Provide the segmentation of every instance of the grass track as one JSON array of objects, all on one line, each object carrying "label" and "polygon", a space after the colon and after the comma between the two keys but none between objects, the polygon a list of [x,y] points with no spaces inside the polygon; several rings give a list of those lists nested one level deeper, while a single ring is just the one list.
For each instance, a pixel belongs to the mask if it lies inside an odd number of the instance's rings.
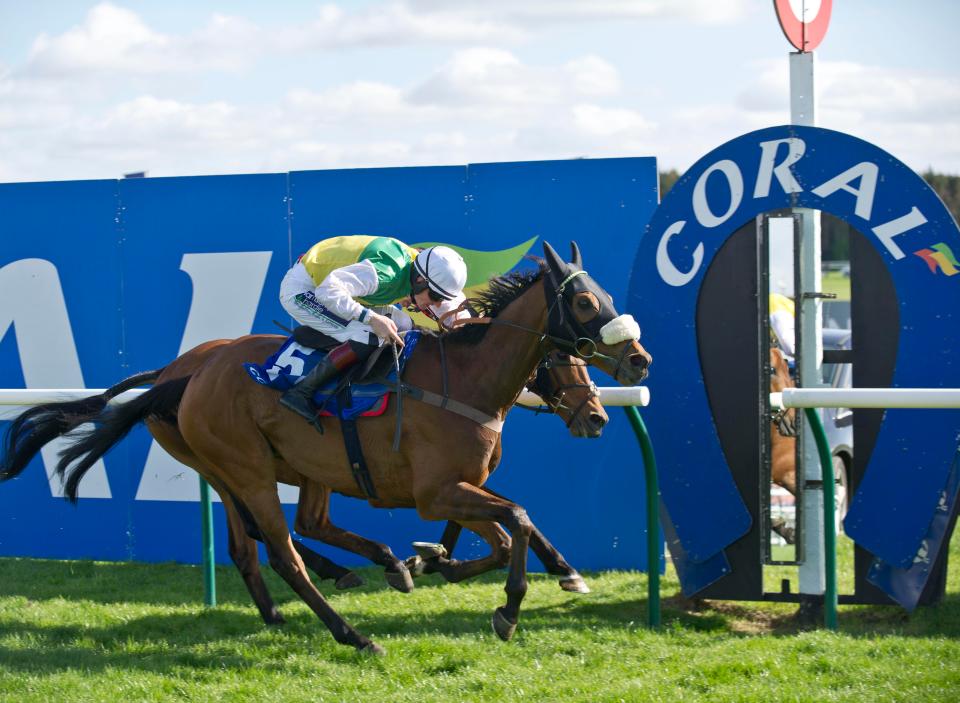
[{"label": "grass track", "polygon": [[[282,628],[263,627],[234,569],[218,569],[219,608],[208,610],[201,605],[201,570],[185,566],[0,559],[0,700],[20,703],[62,701],[486,701],[516,700],[571,701],[960,701],[960,577],[951,573],[945,603],[909,616],[895,608],[840,606],[840,632],[800,631],[792,621],[792,605],[710,602],[697,609],[672,596],[678,589],[671,569],[664,580],[663,626],[657,633],[645,630],[646,578],[641,573],[609,572],[587,575],[593,594],[566,594],[544,574],[533,575],[518,634],[511,643],[501,643],[490,631],[489,614],[503,599],[501,572],[467,585],[441,585],[435,576],[419,581],[415,592],[406,596],[386,588],[377,569],[365,569],[366,587],[340,594],[324,582],[320,589],[345,617],[389,650],[383,659],[367,659],[336,643],[306,607],[271,573],[266,578],[288,621]],[[950,562],[960,560],[960,539],[953,537]]]}]

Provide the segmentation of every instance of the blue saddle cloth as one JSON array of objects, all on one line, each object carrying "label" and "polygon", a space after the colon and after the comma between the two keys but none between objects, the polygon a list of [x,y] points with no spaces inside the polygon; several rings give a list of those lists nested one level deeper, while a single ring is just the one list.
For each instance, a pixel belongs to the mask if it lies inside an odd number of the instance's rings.
[{"label": "blue saddle cloth", "polygon": [[[258,383],[282,391],[290,389],[305,376],[326,356],[327,352],[300,345],[290,336],[278,350],[261,365],[251,363],[243,364],[251,378]],[[381,407],[383,398],[396,387],[379,383],[353,384],[349,387],[350,396],[345,399],[342,395],[333,395],[339,379],[334,379],[316,392],[313,401],[318,407],[322,407],[332,415],[349,420],[354,419],[376,407]],[[422,334],[415,330],[406,333],[399,361],[401,372]],[[392,369],[387,378],[388,382],[396,383],[396,370]]]}]

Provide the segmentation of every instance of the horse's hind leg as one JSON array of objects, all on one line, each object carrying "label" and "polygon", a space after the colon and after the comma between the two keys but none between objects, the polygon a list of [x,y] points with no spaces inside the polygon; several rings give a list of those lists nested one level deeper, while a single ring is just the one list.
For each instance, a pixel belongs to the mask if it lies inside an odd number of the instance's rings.
[{"label": "horse's hind leg", "polygon": [[[412,591],[414,587],[412,577],[406,565],[394,555],[387,545],[363,537],[333,525],[329,519],[329,509],[330,489],[312,481],[306,480],[301,484],[300,496],[295,522],[295,531],[301,535],[360,555],[385,568],[385,579],[390,586],[404,593]],[[349,577],[345,578],[344,583],[349,583]],[[338,579],[338,588],[342,587]]]},{"label": "horse's hind leg", "polygon": [[286,621],[276,607],[263,579],[260,569],[257,542],[249,536],[246,525],[230,499],[223,502],[225,512],[228,532],[228,547],[231,558],[241,575],[245,585],[260,613],[262,618],[267,625],[282,624]]},{"label": "horse's hind leg", "polygon": [[352,627],[331,607],[307,577],[305,565],[294,547],[274,485],[255,492],[248,490],[241,498],[256,522],[264,539],[271,565],[276,571],[322,620],[338,643],[352,646],[361,651],[380,655],[385,651]]}]

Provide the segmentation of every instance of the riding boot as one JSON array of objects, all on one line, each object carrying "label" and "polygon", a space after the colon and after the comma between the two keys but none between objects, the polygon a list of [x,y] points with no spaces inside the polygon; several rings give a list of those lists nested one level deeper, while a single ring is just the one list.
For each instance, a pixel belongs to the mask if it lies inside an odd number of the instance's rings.
[{"label": "riding boot", "polygon": [[316,391],[325,384],[359,361],[359,358],[350,342],[346,342],[331,350],[326,357],[317,364],[306,377],[302,378],[296,385],[283,393],[279,400],[280,404],[305,418],[318,430],[322,431],[317,413],[317,409],[312,399]]}]

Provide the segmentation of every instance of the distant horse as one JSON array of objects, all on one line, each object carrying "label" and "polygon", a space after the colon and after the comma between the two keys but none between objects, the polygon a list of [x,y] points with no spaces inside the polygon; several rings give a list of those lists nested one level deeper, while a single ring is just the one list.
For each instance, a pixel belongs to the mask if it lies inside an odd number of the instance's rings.
[{"label": "distant horse", "polygon": [[[541,356],[551,348],[577,353],[627,386],[645,378],[651,358],[639,343],[636,324],[615,312],[610,296],[584,272],[575,243],[572,262],[567,264],[545,243],[546,265],[534,274],[516,274],[492,280],[490,290],[477,299],[491,325],[471,327],[449,335],[446,356],[450,382],[447,411],[430,403],[442,375],[439,342],[425,337],[407,363],[404,390],[425,401],[405,404],[400,452],[391,451],[397,401],[391,401],[391,413],[366,421],[365,450],[378,497],[369,501],[376,507],[416,507],[422,518],[453,520],[481,533],[489,524],[502,523],[512,534],[506,604],[494,611],[494,629],[503,640],[514,633],[526,587],[526,552],[535,529],[523,508],[480,487],[501,459],[499,426]],[[223,497],[227,495],[247,512],[266,543],[271,565],[319,616],[338,642],[371,652],[383,651],[335,613],[305,575],[304,563],[290,537],[275,487],[287,468],[317,485],[349,496],[364,497],[349,468],[339,433],[333,427],[322,436],[280,407],[272,390],[249,382],[241,363],[265,359],[276,347],[276,336],[250,336],[220,345],[192,375],[160,383],[136,399],[100,414],[97,426],[65,451],[57,470],[65,479],[65,494],[75,501],[79,482],[92,464],[139,422],[148,419],[178,428],[184,446],[197,457],[198,470]],[[5,469],[2,479],[16,474]]]},{"label": "distant horse", "polygon": [[[771,481],[796,496],[796,439],[797,435],[796,410],[792,408],[782,408],[774,414],[771,420],[770,438],[771,442]],[[777,347],[771,347],[769,351],[770,365],[770,393],[780,393],[786,388],[795,387],[785,356]],[[782,517],[771,521],[771,528],[789,544],[793,544],[795,540],[795,528],[788,526]]]}]

